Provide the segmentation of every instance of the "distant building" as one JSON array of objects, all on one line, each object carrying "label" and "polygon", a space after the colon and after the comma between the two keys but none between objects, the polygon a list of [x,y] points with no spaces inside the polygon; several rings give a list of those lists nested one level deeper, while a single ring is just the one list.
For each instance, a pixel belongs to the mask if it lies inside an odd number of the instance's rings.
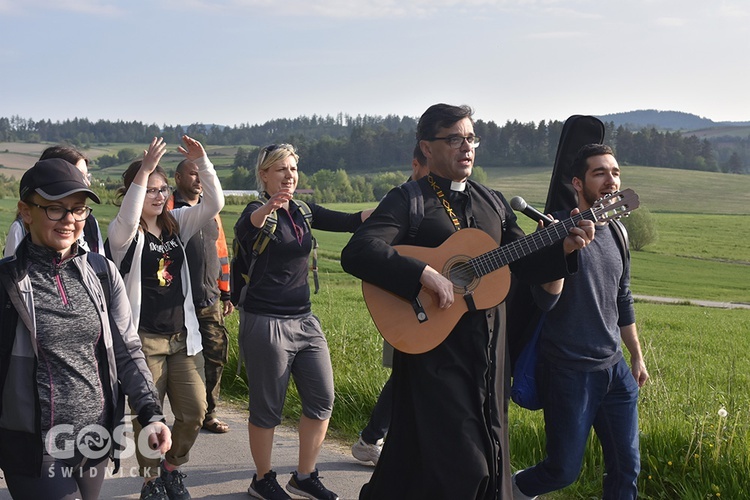
[{"label": "distant building", "polygon": [[223,190],[223,194],[226,196],[252,196],[257,198],[260,193],[256,190]]},{"label": "distant building", "polygon": [[[224,196],[246,196],[259,197],[260,193],[256,190],[223,190]],[[314,189],[297,189],[295,192],[296,194],[305,195],[314,195]]]}]

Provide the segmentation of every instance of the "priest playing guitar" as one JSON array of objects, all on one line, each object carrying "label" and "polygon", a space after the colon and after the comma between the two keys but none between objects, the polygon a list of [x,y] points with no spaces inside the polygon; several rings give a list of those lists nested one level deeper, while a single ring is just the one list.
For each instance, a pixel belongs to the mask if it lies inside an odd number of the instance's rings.
[{"label": "priest playing guitar", "polygon": [[[507,420],[507,389],[510,374],[506,362],[505,311],[503,300],[508,288],[509,269],[530,283],[544,284],[577,272],[578,252],[594,238],[594,223],[584,218],[574,223],[552,225],[565,231],[559,238],[546,234],[548,242],[531,241],[518,226],[514,214],[503,195],[469,179],[480,139],[475,134],[471,107],[436,104],[427,109],[417,125],[417,141],[426,157],[430,174],[418,181],[425,213],[416,231],[411,227],[414,198],[402,187],[393,188],[342,251],[341,262],[346,271],[363,280],[365,298],[378,328],[385,334],[373,310],[392,300],[402,308],[385,311],[383,315],[392,319],[388,328],[396,331],[393,377],[394,399],[392,421],[381,456],[370,481],[361,489],[360,499],[511,499]],[[489,248],[514,248],[508,265],[498,269],[495,252]],[[411,343],[409,337],[421,337],[445,329],[447,334],[437,342]],[[449,256],[421,256],[419,250],[440,254],[444,247]],[[492,285],[479,286],[482,279]],[[523,240],[522,246],[509,246]],[[468,260],[465,255],[479,256]]]}]

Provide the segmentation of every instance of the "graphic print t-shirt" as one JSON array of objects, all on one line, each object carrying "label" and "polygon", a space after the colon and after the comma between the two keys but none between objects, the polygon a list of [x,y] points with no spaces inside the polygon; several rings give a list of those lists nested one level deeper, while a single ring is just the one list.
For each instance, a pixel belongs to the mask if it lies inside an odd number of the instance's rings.
[{"label": "graphic print t-shirt", "polygon": [[142,285],[142,299],[140,315],[140,330],[151,333],[171,335],[182,331],[184,326],[184,312],[183,308],[184,298],[181,277],[181,269],[184,264],[184,254],[179,244],[177,234],[167,235],[163,233],[163,241],[149,232],[145,232],[146,239],[143,250],[141,267]]}]

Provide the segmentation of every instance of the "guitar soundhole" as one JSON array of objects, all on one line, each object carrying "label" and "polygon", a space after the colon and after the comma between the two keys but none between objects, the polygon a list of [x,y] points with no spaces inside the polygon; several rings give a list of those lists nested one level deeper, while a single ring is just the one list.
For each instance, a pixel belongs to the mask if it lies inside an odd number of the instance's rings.
[{"label": "guitar soundhole", "polygon": [[471,265],[467,262],[466,258],[455,257],[447,263],[448,271],[448,277],[457,289],[457,291],[464,291],[469,290],[473,287],[476,277]]}]

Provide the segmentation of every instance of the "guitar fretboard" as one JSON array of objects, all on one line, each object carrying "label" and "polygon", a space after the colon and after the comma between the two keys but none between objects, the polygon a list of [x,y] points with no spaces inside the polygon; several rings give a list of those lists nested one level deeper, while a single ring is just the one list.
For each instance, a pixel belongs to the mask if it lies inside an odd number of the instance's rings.
[{"label": "guitar fretboard", "polygon": [[519,239],[469,260],[476,275],[481,276],[485,275],[553,244],[563,239],[569,234],[569,230],[574,227],[582,220],[597,220],[592,208],[565,220],[553,224]]},{"label": "guitar fretboard", "polygon": [[570,229],[576,226],[581,220],[606,221],[622,217],[639,206],[638,196],[630,189],[610,194],[601,200],[592,208],[539,230],[524,237],[473,258],[468,261],[475,275],[480,277],[501,268],[534,252],[549,246],[565,238],[569,233]]}]

